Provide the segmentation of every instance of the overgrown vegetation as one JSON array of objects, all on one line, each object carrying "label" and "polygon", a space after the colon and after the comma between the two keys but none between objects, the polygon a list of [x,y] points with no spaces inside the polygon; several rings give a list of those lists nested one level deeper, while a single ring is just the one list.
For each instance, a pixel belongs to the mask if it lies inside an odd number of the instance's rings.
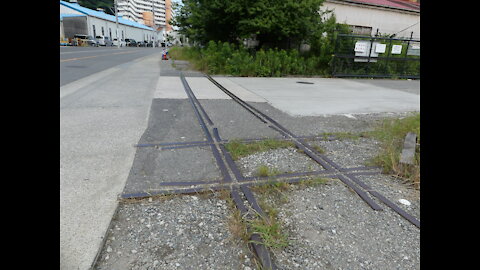
[{"label": "overgrown vegetation", "polygon": [[259,205],[264,212],[263,216],[257,213],[257,215],[254,219],[248,220],[248,224],[252,227],[251,233],[255,233],[259,234],[267,247],[276,248],[283,248],[289,245],[288,235],[282,227],[281,223],[278,218],[278,211],[277,206],[288,202],[288,197],[283,193],[290,189],[291,184],[284,182],[271,182],[265,184],[252,187],[252,190],[260,194],[258,201]]},{"label": "overgrown vegetation", "polygon": [[[288,235],[283,231],[281,225],[278,220],[277,215],[277,210],[271,208],[270,210],[263,208],[266,214],[265,216],[258,214],[258,217],[256,219],[248,220],[248,222],[252,229],[251,234],[255,233],[259,235],[263,240],[263,244],[267,247],[276,249],[286,247],[289,243],[288,239]],[[251,242],[255,242],[252,239]]]},{"label": "overgrown vegetation", "polygon": [[311,177],[309,178],[308,178],[299,182],[299,185],[303,187],[310,187],[327,184],[330,179],[318,177]]},{"label": "overgrown vegetation", "polygon": [[269,168],[268,166],[264,165],[260,165],[257,169],[256,175],[260,177],[272,177],[281,173],[280,171],[274,168]]},{"label": "overgrown vegetation", "polygon": [[228,143],[224,145],[228,151],[231,155],[234,160],[238,160],[242,157],[250,155],[258,152],[262,152],[274,149],[282,148],[295,147],[294,143],[290,141],[271,139],[267,139],[255,142],[247,143],[243,143],[239,140],[232,140]]},{"label": "overgrown vegetation", "polygon": [[[382,142],[382,152],[372,160],[372,165],[381,166],[386,174],[387,173],[394,174],[407,180],[412,183],[415,187],[420,188],[420,113],[415,113],[414,115],[406,117],[402,119],[385,119],[374,131],[368,132],[368,135],[373,137]],[[414,132],[417,136],[417,143],[413,165],[402,164],[399,162],[401,153],[403,149],[404,141],[405,137],[408,132]]]},{"label": "overgrown vegetation", "polygon": [[362,137],[364,137],[366,136],[364,132],[357,133],[345,132],[325,132],[320,135],[321,138],[322,136],[324,140],[328,140],[330,136],[334,137],[335,139],[342,140],[348,139],[353,140],[357,140]]},{"label": "overgrown vegetation", "polygon": [[[282,226],[281,222],[278,217],[279,212],[277,207],[280,205],[288,202],[288,198],[285,194],[285,192],[290,190],[293,185],[286,182],[278,181],[272,182],[252,187],[252,190],[260,195],[258,198],[259,206],[261,207],[265,214],[264,216],[259,215],[254,219],[247,222],[252,228],[251,233],[258,233],[262,238],[266,246],[273,248],[283,248],[289,245],[288,234]],[[327,183],[328,179],[317,177],[310,177],[298,183],[300,187],[322,185]]]},{"label": "overgrown vegetation", "polygon": [[189,61],[194,69],[210,74],[227,74],[235,76],[252,77],[279,77],[289,75],[314,75],[329,76],[330,72],[329,62],[332,57],[323,58],[319,56],[311,55],[302,55],[295,49],[288,50],[270,49],[260,49],[259,51],[249,50],[243,46],[233,44],[210,41],[205,47],[173,47],[169,52],[170,57],[174,60],[185,60]]},{"label": "overgrown vegetation", "polygon": [[[188,38],[194,47],[173,47],[170,52],[171,58],[175,60],[187,60],[192,63],[195,69],[211,74],[228,74],[236,76],[278,77],[289,75],[312,75],[329,76],[335,38],[338,33],[350,33],[348,26],[337,23],[334,15],[331,11],[320,8],[325,0],[311,0],[307,1],[285,0],[281,1],[259,0],[200,1],[196,0],[184,0],[182,5],[175,5],[177,16],[170,22],[178,28],[180,34]],[[310,50],[299,50],[308,43]],[[252,41],[256,41],[249,44],[248,48],[243,46]]]}]

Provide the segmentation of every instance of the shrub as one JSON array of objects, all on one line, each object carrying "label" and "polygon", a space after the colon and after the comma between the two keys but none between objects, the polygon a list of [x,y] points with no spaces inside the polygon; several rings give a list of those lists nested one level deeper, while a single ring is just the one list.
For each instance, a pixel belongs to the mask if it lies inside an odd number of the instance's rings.
[{"label": "shrub", "polygon": [[171,58],[175,60],[187,60],[191,62],[196,69],[211,74],[229,74],[235,76],[279,77],[289,75],[320,75],[325,74],[328,67],[328,63],[322,64],[316,56],[301,55],[297,50],[286,50],[272,49],[249,52],[244,46],[236,46],[233,44],[210,41],[204,48],[190,47],[174,47],[170,51]]}]

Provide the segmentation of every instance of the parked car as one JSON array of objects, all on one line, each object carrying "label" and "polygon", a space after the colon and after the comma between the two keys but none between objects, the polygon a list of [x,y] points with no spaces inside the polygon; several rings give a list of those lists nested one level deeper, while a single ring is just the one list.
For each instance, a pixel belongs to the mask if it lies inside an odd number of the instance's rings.
[{"label": "parked car", "polygon": [[[118,46],[119,41],[118,40],[117,38],[114,38],[112,42],[113,42],[113,46]],[[126,42],[122,39],[120,41],[120,47],[124,47],[126,46]]]},{"label": "parked car", "polygon": [[152,41],[148,41],[150,42],[146,42],[146,47],[153,47],[154,42]]},{"label": "parked car", "polygon": [[74,36],[75,42],[73,42],[75,46],[80,46],[83,44],[85,44],[89,46],[93,46],[98,47],[98,41],[92,36],[80,34],[75,34]]},{"label": "parked car", "polygon": [[137,42],[133,39],[127,39],[129,38],[125,39],[126,45],[126,46],[133,47],[137,47]]},{"label": "parked car", "polygon": [[145,47],[145,42],[143,41],[138,41],[137,44],[138,47]]},{"label": "parked car", "polygon": [[110,37],[104,36],[98,35],[100,36],[96,36],[97,41],[98,39],[98,44],[101,46],[113,46],[113,42],[108,38]]}]

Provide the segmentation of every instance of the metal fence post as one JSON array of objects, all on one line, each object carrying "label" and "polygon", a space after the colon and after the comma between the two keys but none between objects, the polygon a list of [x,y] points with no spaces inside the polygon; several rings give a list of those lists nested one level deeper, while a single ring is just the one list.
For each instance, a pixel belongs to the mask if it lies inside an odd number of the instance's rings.
[{"label": "metal fence post", "polygon": [[406,48],[404,57],[403,61],[402,70],[400,73],[401,76],[406,75],[404,74],[405,70],[405,67],[407,62],[406,58],[407,60],[407,54],[410,42],[412,40],[413,36],[413,32],[412,30],[410,37],[410,38],[407,43],[407,47]]},{"label": "metal fence post", "polygon": [[388,73],[388,67],[389,59],[391,54],[392,46],[392,40],[390,37],[390,40],[388,48],[388,52],[387,57],[385,64],[385,72],[384,72],[386,76]]},{"label": "metal fence post", "polygon": [[[370,66],[372,65],[370,60],[371,58],[371,54],[373,47],[374,38],[373,36],[370,40],[370,47],[367,63],[366,71],[367,75],[369,70],[370,70]],[[376,38],[378,36],[378,32],[379,30],[378,27],[375,35]]]},{"label": "metal fence post", "polygon": [[338,36],[338,30],[335,29],[334,32],[334,47],[332,63],[332,77],[336,76],[335,75],[336,67],[336,54],[337,50]]}]

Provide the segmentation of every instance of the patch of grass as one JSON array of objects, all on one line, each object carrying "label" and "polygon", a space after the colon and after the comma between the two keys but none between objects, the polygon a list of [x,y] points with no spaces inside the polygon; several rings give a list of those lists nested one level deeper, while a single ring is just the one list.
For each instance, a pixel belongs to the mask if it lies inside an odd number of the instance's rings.
[{"label": "patch of grass", "polygon": [[293,147],[295,146],[294,142],[281,140],[271,139],[267,139],[261,141],[249,143],[243,143],[239,140],[231,140],[229,143],[225,144],[226,149],[228,150],[234,160],[238,160],[242,157],[250,155],[255,153],[262,152],[274,149],[283,148]]},{"label": "patch of grass", "polygon": [[263,243],[266,247],[275,249],[287,247],[289,244],[288,235],[282,231],[281,225],[276,218],[269,215],[265,216],[261,216],[259,215],[257,219],[250,220],[249,223],[252,229],[251,233],[257,233],[262,239],[264,243]]},{"label": "patch of grass", "polygon": [[347,139],[356,140],[360,138],[365,136],[365,133],[363,132],[358,133],[342,132],[336,132],[332,133],[324,133],[320,136],[322,136],[324,140],[326,140],[331,136],[332,136],[339,140],[343,140]]},{"label": "patch of grass", "polygon": [[[268,203],[265,196],[261,196],[258,201],[260,206],[264,212],[264,215],[260,215],[258,212],[254,219],[247,220],[248,224],[251,228],[250,233],[250,237],[253,233],[257,233],[262,239],[266,247],[277,249],[278,248],[283,248],[289,245],[288,237],[287,233],[283,230],[280,222],[278,219],[278,209],[276,209],[273,203]],[[268,184],[269,187],[275,187],[271,184]],[[279,185],[282,187],[286,187],[285,185]],[[278,205],[276,202],[275,206]]]},{"label": "patch of grass", "polygon": [[264,165],[260,165],[257,169],[257,171],[256,176],[263,177],[272,177],[281,173],[280,171],[274,168],[269,168],[269,167]]},{"label": "patch of grass", "polygon": [[[225,198],[232,212],[228,219],[228,227],[234,239],[239,239],[247,243],[252,243],[251,237],[254,233],[258,234],[262,237],[265,246],[273,248],[281,248],[288,245],[288,237],[282,230],[277,218],[278,212],[275,208],[268,204],[264,200],[258,201],[265,214],[265,217],[257,213],[254,217],[250,218],[242,215],[241,211],[237,209],[229,191],[221,191],[216,193],[217,198]],[[280,187],[284,185],[277,185]]]},{"label": "patch of grass", "polygon": [[[265,184],[259,185],[258,185],[251,187],[252,190],[263,195],[263,196],[274,197],[275,199],[279,199],[281,203],[285,203],[288,201],[288,197],[284,194],[284,192],[290,190],[290,186],[292,185],[286,182],[278,181],[272,181]],[[264,208],[261,205],[262,209]]]},{"label": "patch of grass", "polygon": [[258,167],[257,172],[257,176],[264,177],[266,177],[270,175],[270,170],[267,166],[263,165],[262,165]]},{"label": "patch of grass", "polygon": [[265,184],[252,187],[252,190],[259,195],[257,199],[259,205],[263,211],[264,215],[257,214],[256,218],[248,221],[249,225],[251,228],[251,233],[255,233],[259,234],[263,241],[265,246],[276,249],[279,248],[283,248],[289,245],[288,236],[278,218],[279,211],[277,207],[288,202],[288,198],[284,192],[290,190],[291,186],[289,183],[280,181],[272,181]]},{"label": "patch of grass", "polygon": [[239,239],[247,243],[248,243],[250,237],[248,232],[247,225],[242,216],[241,211],[237,208],[235,203],[231,196],[231,192],[228,190],[220,190],[215,192],[215,195],[218,199],[225,200],[231,212],[227,220],[228,228],[232,235],[234,239]]},{"label": "patch of grass", "polygon": [[316,151],[321,154],[324,154],[325,152],[325,150],[321,147],[317,145],[312,145],[312,148]]},{"label": "patch of grass", "polygon": [[303,180],[302,179],[299,183],[300,186],[306,186],[311,187],[321,185],[323,185],[329,182],[331,179],[324,178],[318,177],[310,177],[310,178]]},{"label": "patch of grass", "polygon": [[232,214],[229,216],[228,221],[228,226],[229,230],[232,234],[232,236],[236,239],[240,239],[246,243],[248,243],[250,236],[249,232],[248,231],[247,224],[244,220],[242,216],[241,211],[234,207],[232,209]]},{"label": "patch of grass", "polygon": [[368,135],[378,140],[382,143],[382,152],[374,158],[369,164],[382,167],[384,173],[394,174],[397,176],[405,179],[419,189],[420,181],[420,147],[417,145],[413,165],[400,164],[400,157],[403,147],[405,137],[408,132],[414,132],[417,136],[417,144],[420,144],[420,113],[413,114],[414,115],[400,119],[388,119],[383,121],[374,131],[368,132]]}]

